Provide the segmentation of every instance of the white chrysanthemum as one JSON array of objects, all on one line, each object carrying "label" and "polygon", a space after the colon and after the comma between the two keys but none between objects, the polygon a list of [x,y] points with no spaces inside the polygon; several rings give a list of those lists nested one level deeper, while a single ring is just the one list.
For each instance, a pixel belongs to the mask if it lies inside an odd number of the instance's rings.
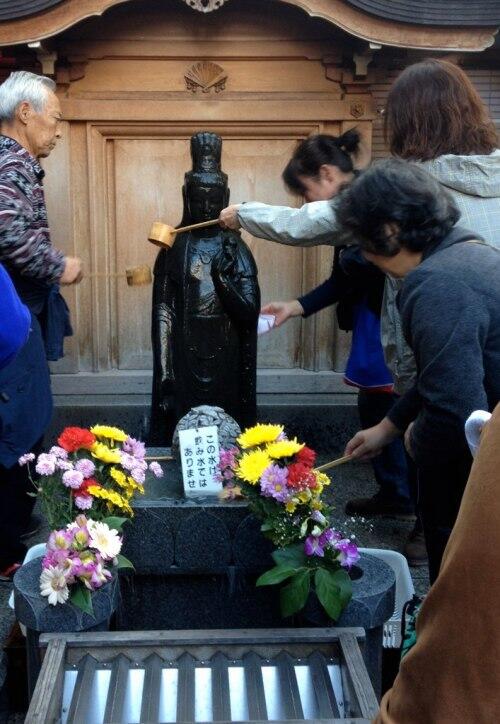
[{"label": "white chrysanthemum", "polygon": [[43,570],[40,577],[40,591],[42,596],[47,596],[49,604],[54,605],[58,603],[65,603],[69,596],[69,590],[67,584],[67,580],[63,569],[58,566],[50,566]]},{"label": "white chrysanthemum", "polygon": [[89,547],[97,550],[105,560],[113,560],[121,551],[122,541],[118,533],[115,529],[110,529],[108,525],[102,522],[88,521],[88,529],[90,536]]}]

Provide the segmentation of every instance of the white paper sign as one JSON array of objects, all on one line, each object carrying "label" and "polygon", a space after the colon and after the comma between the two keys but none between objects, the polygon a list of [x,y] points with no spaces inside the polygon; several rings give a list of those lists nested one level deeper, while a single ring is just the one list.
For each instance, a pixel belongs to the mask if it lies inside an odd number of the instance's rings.
[{"label": "white paper sign", "polygon": [[219,493],[222,489],[222,483],[215,478],[218,472],[219,452],[218,430],[216,426],[197,428],[179,431],[179,440],[185,496],[213,495]]}]

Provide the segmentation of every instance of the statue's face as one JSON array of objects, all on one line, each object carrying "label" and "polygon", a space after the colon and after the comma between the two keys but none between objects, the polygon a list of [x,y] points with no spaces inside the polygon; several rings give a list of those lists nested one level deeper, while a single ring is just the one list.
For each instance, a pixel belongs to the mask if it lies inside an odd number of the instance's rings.
[{"label": "statue's face", "polygon": [[219,214],[226,205],[226,201],[228,193],[227,189],[220,186],[214,186],[198,184],[189,184],[187,190],[187,201],[189,214],[191,223],[198,223],[218,218]]}]

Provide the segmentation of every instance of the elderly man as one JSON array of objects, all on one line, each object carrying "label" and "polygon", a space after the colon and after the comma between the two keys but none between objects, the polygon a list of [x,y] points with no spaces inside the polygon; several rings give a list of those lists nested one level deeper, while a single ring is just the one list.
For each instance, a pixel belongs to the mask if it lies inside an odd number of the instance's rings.
[{"label": "elderly man", "polygon": [[388,275],[404,280],[398,301],[404,335],[415,356],[417,367],[416,386],[404,395],[378,425],[358,433],[347,445],[346,453],[361,458],[374,456],[387,444],[406,431],[406,444],[418,467],[418,501],[428,553],[431,583],[436,579],[444,549],[456,519],[472,461],[464,434],[464,425],[471,412],[477,409],[492,410],[500,401],[500,250],[485,244],[474,232],[455,226],[459,213],[452,199],[433,178],[420,168],[402,161],[392,160],[375,165],[354,182],[338,206],[338,223],[358,241],[366,258]]},{"label": "elderly man", "polygon": [[23,71],[12,73],[0,87],[0,261],[9,275],[19,296],[31,313],[30,334],[17,357],[0,371],[0,578],[11,578],[25,552],[21,537],[28,527],[34,499],[27,495],[31,487],[25,469],[16,464],[18,457],[26,451],[39,449],[44,432],[51,419],[52,401],[44,339],[53,347],[62,346],[62,338],[69,325],[63,300],[58,294],[58,285],[78,283],[81,278],[81,263],[79,259],[66,256],[51,245],[42,183],[44,174],[38,159],[49,156],[61,134],[61,111],[53,80]]}]

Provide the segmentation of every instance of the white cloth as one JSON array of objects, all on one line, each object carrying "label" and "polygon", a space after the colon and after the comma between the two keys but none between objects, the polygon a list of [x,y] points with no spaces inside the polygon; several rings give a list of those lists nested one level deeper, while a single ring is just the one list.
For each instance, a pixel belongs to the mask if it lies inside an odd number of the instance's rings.
[{"label": "white cloth", "polygon": [[465,435],[470,449],[473,456],[475,456],[479,448],[481,435],[484,426],[490,419],[492,415],[488,412],[483,410],[477,410],[470,415],[465,424]]}]

